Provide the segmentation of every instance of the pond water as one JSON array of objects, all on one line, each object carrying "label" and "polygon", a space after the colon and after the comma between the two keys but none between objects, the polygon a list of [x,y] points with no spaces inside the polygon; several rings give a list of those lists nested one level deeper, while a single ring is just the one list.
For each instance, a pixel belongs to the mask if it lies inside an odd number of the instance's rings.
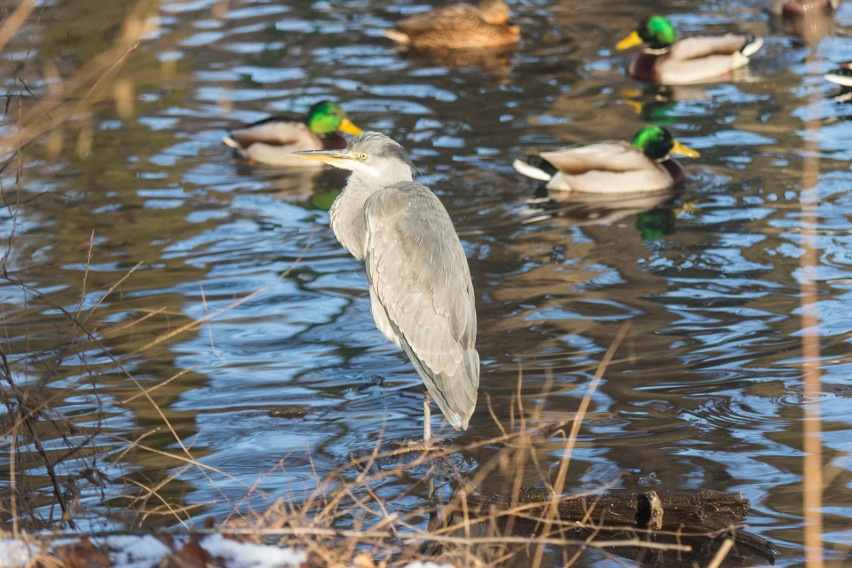
[{"label": "pond water", "polygon": [[[509,2],[524,38],[516,52],[468,60],[403,55],[379,32],[400,17],[431,6],[418,0],[389,3],[374,0],[265,2],[200,0],[159,3],[149,29],[103,95],[86,112],[25,148],[20,168],[4,171],[2,229],[12,240],[6,279],[0,281],[5,354],[18,384],[37,384],[54,412],[74,422],[78,439],[90,432],[98,452],[63,461],[59,477],[93,466],[113,480],[103,488],[83,484],[77,520],[83,528],[115,528],[130,523],[125,495],[155,486],[169,507],[154,499],[128,506],[157,526],[198,525],[209,515],[224,519],[244,497],[258,510],[279,498],[297,499],[356,452],[369,452],[384,438],[417,438],[422,432],[422,387],[407,357],[386,341],[372,322],[363,266],[338,245],[328,226],[327,207],[346,179],[342,172],[307,173],[240,163],[220,141],[227,129],[279,112],[303,112],[318,99],[338,99],[357,125],[387,133],[408,148],[421,176],[447,206],[468,255],[477,299],[482,376],[479,405],[467,432],[457,433],[433,415],[437,431],[459,446],[496,437],[514,413],[553,423],[574,416],[601,360],[626,323],[626,336],[594,393],[568,471],[568,491],[710,489],[741,493],[752,502],[749,530],[775,543],[779,566],[799,565],[803,558],[803,427],[818,420],[823,477],[823,536],[829,559],[849,554],[852,468],[852,231],[852,104],[832,100],[836,89],[821,77],[837,62],[852,59],[852,2],[836,13],[834,32],[809,48],[771,25],[757,4],[721,1]],[[629,136],[649,120],[666,126],[702,157],[683,161],[688,181],[673,195],[597,200],[551,195],[513,171],[511,161],[526,150]],[[109,46],[126,15],[124,7],[81,0],[40,6],[3,53],[7,89],[30,105]],[[615,52],[613,45],[651,10],[666,14],[683,33],[744,32],[764,36],[766,45],[734,80],[671,90],[644,85],[623,75],[630,53]],[[406,493],[411,480],[393,477],[376,489],[400,515],[423,507],[425,492]],[[32,476],[34,503],[50,501],[50,479],[31,444],[17,448],[25,458],[17,467]],[[500,450],[490,445],[458,455],[453,466],[472,476]],[[559,464],[564,443],[554,439],[534,448],[539,468]],[[63,436],[45,421],[39,435],[47,451],[62,453]],[[815,277],[817,326],[802,324],[811,310],[802,287]],[[809,391],[803,380],[805,361],[815,361],[821,382]],[[205,468],[186,465],[178,439]],[[532,485],[542,481],[531,464],[522,482]],[[803,237],[815,242],[815,257],[803,255]],[[810,338],[819,348],[815,360],[801,346]],[[0,464],[9,479],[8,435]],[[590,555],[587,565],[607,565],[607,557]]]}]

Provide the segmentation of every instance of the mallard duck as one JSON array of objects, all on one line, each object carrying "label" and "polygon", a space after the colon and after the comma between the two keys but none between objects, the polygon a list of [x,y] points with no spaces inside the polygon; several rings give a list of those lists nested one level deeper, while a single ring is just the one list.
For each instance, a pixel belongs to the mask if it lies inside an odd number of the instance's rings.
[{"label": "mallard duck", "polygon": [[478,49],[513,44],[519,41],[520,29],[508,22],[510,12],[505,0],[481,0],[477,6],[466,4],[454,4],[441,7],[425,13],[414,15],[399,21],[394,28],[382,30],[384,35],[402,45],[417,49]]},{"label": "mallard duck", "polygon": [[747,64],[750,56],[761,48],[763,44],[762,38],[732,34],[721,36],[693,37],[677,40],[674,28],[666,18],[655,15],[643,20],[637,29],[617,44],[617,49],[622,50],[644,43],[648,46],[645,52],[635,57],[631,62],[628,69],[630,75],[638,79],[672,85],[701,82],[717,78]]},{"label": "mallard duck", "polygon": [[824,76],[830,82],[843,86],[845,88],[852,88],[852,61],[847,61],[849,62],[840,63],[838,68],[831,71]]},{"label": "mallard duck", "polygon": [[667,129],[657,126],[646,126],[637,132],[630,144],[624,141],[608,141],[544,152],[525,160],[514,160],[513,166],[521,174],[546,182],[548,190],[605,193],[623,193],[660,191],[673,187],[684,179],[684,169],[668,155],[675,154],[690,157],[697,157],[699,153],[677,142]]},{"label": "mallard duck", "polygon": [[804,17],[809,15],[820,14],[832,14],[838,7],[841,0],[766,0],[765,5],[768,12],[775,15],[784,16]]},{"label": "mallard duck", "polygon": [[360,134],[362,130],[351,122],[338,104],[330,101],[322,101],[313,105],[303,118],[282,116],[270,117],[231,131],[223,139],[224,143],[234,149],[243,157],[255,162],[278,166],[315,167],[323,165],[288,156],[292,152],[306,150],[337,149],[346,148],[347,142],[339,132],[354,135]]}]

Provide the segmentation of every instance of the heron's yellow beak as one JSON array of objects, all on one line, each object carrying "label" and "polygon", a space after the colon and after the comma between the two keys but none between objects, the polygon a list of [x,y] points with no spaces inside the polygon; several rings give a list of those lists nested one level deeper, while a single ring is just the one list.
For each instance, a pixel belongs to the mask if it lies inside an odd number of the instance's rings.
[{"label": "heron's yellow beak", "polygon": [[339,150],[316,150],[292,152],[288,155],[309,160],[319,161],[343,169],[352,169],[351,164],[358,159],[344,148]]},{"label": "heron's yellow beak", "polygon": [[345,116],[340,123],[339,130],[347,134],[354,135],[362,134],[363,130],[357,126],[347,118]]},{"label": "heron's yellow beak", "polygon": [[675,154],[681,156],[695,158],[700,156],[699,152],[686,146],[679,142],[675,140],[674,145],[670,151],[671,154]]},{"label": "heron's yellow beak", "polygon": [[633,31],[632,33],[620,41],[616,45],[617,50],[623,50],[644,43],[637,31]]}]

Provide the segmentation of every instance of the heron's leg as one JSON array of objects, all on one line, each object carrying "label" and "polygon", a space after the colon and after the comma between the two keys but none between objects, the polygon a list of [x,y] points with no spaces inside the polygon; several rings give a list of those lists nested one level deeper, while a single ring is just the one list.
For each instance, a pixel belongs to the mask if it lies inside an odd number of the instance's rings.
[{"label": "heron's leg", "polygon": [[[431,395],[427,389],[424,393],[424,450],[427,451],[431,448],[431,439],[432,435],[431,428]],[[434,499],[435,493],[435,483],[433,475],[434,462],[431,462],[429,471],[427,472],[428,480],[428,494],[427,498],[431,503]]]},{"label": "heron's leg", "polygon": [[428,447],[432,438],[431,425],[431,397],[429,392],[427,389],[424,394],[424,428],[423,430],[424,446]]}]

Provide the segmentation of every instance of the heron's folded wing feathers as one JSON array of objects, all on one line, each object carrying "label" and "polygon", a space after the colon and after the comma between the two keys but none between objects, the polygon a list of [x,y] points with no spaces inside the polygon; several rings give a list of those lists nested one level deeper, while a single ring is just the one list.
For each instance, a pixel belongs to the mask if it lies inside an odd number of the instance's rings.
[{"label": "heron's folded wing feathers", "polygon": [[465,427],[475,404],[479,370],[479,359],[475,350],[476,316],[473,291],[466,257],[449,216],[437,197],[427,187],[411,182],[402,182],[380,191],[369,197],[365,206],[367,236],[365,246],[365,266],[372,294],[381,304],[403,347],[410,357],[447,418],[457,427]]}]

